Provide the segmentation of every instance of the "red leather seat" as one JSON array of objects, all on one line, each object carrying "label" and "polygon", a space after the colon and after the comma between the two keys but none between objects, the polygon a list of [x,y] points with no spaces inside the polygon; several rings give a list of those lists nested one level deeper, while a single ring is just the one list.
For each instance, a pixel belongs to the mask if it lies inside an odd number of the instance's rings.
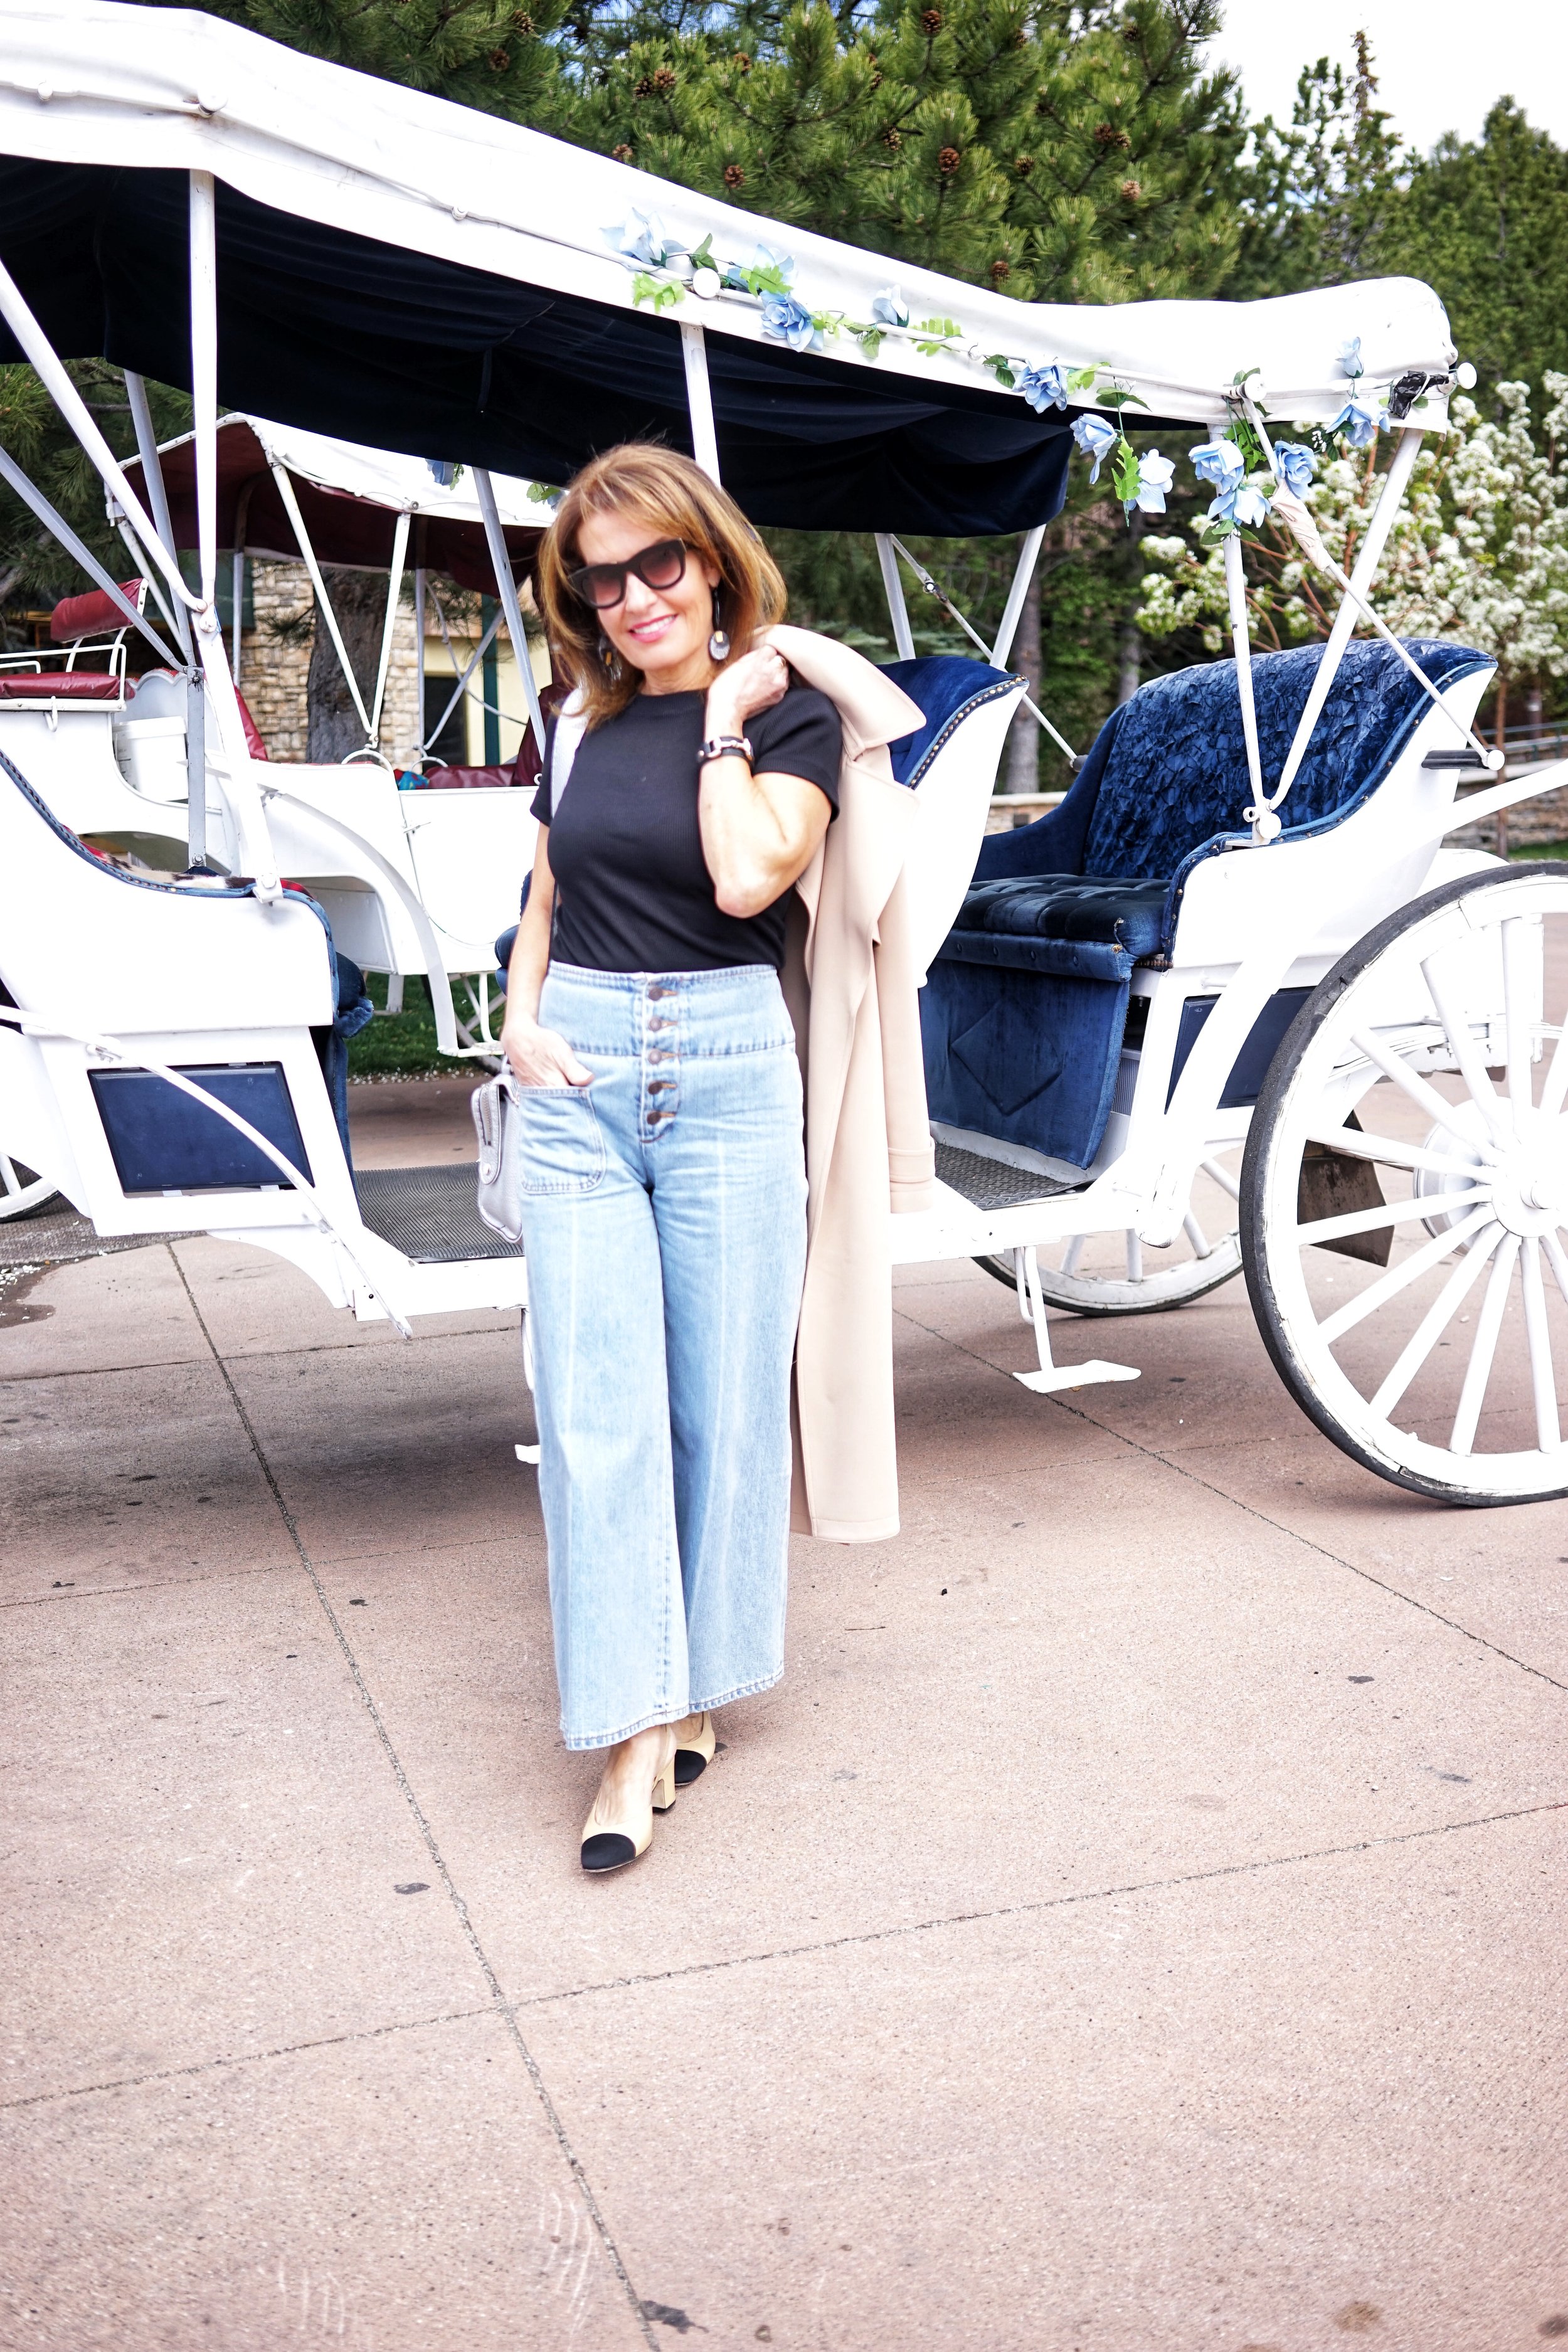
[{"label": "red leather seat", "polygon": [[74,670],[67,672],[0,672],[0,701],[54,699],[89,702],[119,702],[123,682],[120,677],[107,673]]}]

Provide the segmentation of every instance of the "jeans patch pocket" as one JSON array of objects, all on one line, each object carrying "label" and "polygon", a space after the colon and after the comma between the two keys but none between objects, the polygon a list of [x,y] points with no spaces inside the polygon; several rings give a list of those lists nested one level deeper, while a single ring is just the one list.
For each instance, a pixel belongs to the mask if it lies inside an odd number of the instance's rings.
[{"label": "jeans patch pocket", "polygon": [[520,1123],[521,1193],[526,1197],[586,1193],[604,1178],[605,1149],[589,1088],[565,1086],[520,1088],[515,1097]]}]

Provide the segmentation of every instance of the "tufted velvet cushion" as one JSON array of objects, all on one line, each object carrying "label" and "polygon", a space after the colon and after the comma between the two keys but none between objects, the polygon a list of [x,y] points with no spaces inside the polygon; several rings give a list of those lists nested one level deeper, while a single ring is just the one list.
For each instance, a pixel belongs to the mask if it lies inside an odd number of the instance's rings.
[{"label": "tufted velvet cushion", "polygon": [[895,779],[912,789],[920,783],[931,762],[963,719],[980,705],[1006,692],[1016,682],[1016,676],[963,656],[942,656],[881,665],[884,673],[910,697],[925,714],[924,727],[889,746]]},{"label": "tufted velvet cushion", "polygon": [[1140,882],[1094,877],[1053,875],[1022,877],[973,885],[967,895],[954,928],[957,932],[1009,933],[1063,942],[1102,942],[1121,949],[1134,961],[1158,948],[1166,886],[1162,879]]}]

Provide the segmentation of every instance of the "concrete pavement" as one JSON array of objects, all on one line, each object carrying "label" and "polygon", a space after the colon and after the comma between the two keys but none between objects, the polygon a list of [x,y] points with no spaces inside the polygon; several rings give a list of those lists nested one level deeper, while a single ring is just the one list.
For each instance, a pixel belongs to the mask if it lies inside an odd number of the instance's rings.
[{"label": "concrete pavement", "polygon": [[[796,1544],[786,1682],[723,1719],[721,1752],[630,1874],[585,1883],[574,1847],[594,1768],[558,1743],[538,1498],[511,1447],[532,1432],[514,1322],[479,1314],[423,1325],[414,1344],[337,1316],[283,1263],[199,1238],[61,1267],[30,1286],[29,1318],[0,1332],[0,1437],[8,1442],[0,1625],[5,1654],[0,2347],[257,2351],[321,2338],[378,2352],[613,2352],[624,2345],[1037,2352],[1499,2352],[1568,2333],[1562,1890],[1568,1803],[1568,1507],[1449,1513],[1380,1485],[1321,1440],[1277,1386],[1238,1282],[1182,1313],[1098,1331],[1058,1324],[1059,1357],[1109,1351],[1144,1367],[1140,1381],[1038,1400],[1011,1380],[1031,1346],[1005,1292],[969,1266],[917,1270],[899,1286],[897,1335],[904,1533],[867,1549]],[[363,1164],[470,1156],[462,1082],[354,1090]]]}]

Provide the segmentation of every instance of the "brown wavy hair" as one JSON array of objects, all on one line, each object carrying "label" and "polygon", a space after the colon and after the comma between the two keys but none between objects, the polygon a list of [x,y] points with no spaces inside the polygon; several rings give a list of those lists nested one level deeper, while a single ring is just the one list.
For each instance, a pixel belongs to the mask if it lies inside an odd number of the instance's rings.
[{"label": "brown wavy hair", "polygon": [[758,631],[784,618],[787,597],[784,579],[769,552],[736,502],[688,457],[658,445],[628,442],[592,460],[573,479],[538,550],[537,581],[555,677],[582,690],[590,730],[626,709],[640,689],[641,673],[616,656],[604,657],[599,616],[573,591],[568,574],[582,565],[578,534],[589,518],[614,513],[647,523],[650,541],[678,537],[691,554],[717,569],[721,619],[731,639],[731,660],[748,651]]}]

